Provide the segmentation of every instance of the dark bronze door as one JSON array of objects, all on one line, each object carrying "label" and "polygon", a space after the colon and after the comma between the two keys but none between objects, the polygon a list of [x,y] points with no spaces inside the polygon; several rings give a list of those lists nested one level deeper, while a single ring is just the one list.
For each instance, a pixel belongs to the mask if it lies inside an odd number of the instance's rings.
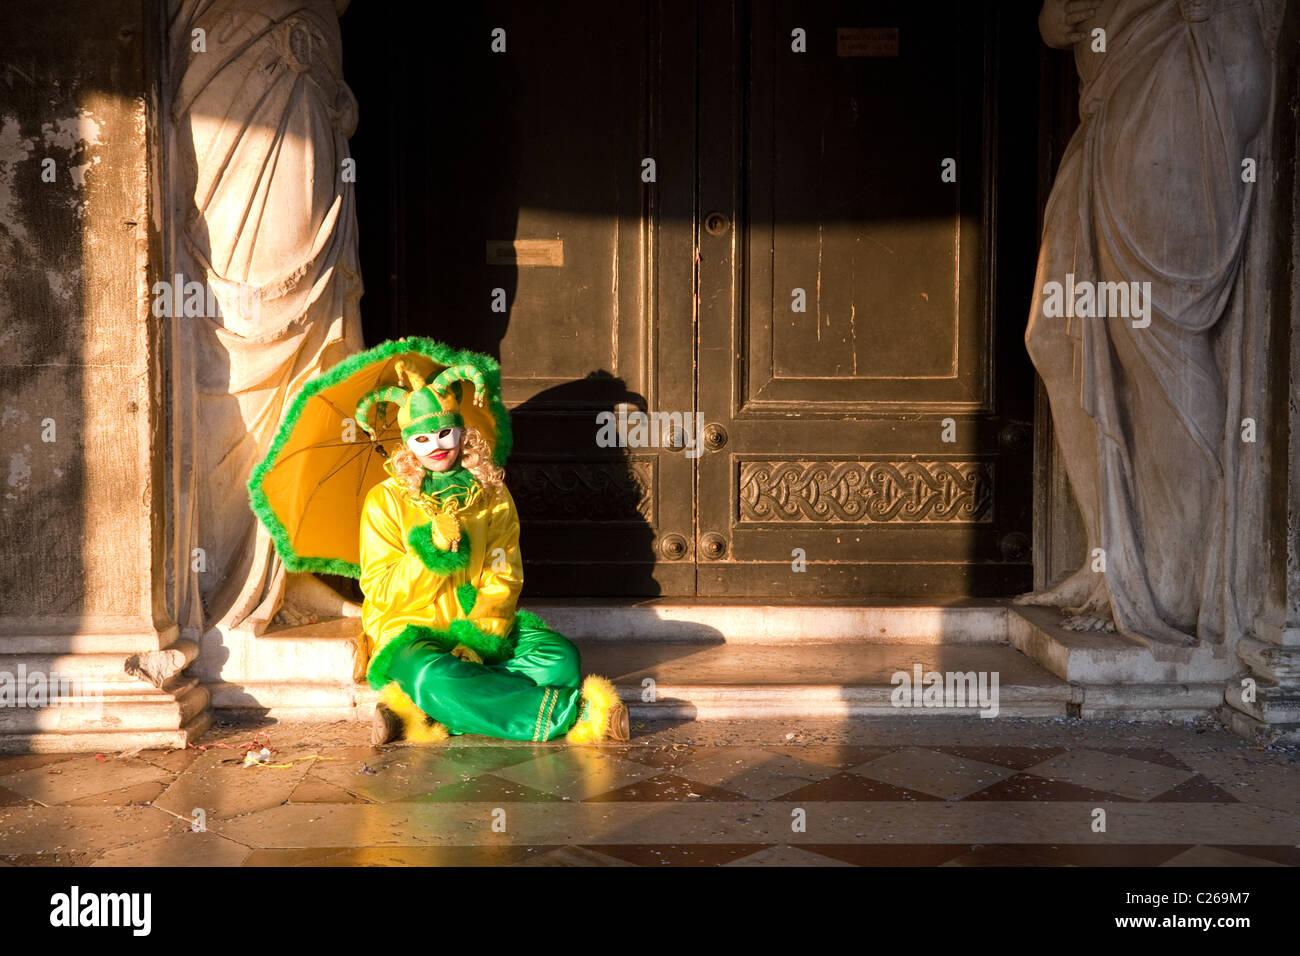
[{"label": "dark bronze door", "polygon": [[[358,42],[385,43],[392,69],[348,72],[364,116],[353,150],[373,178],[358,177],[368,339],[423,334],[499,356],[517,438],[507,477],[522,514],[527,594],[800,598],[869,601],[882,597],[1004,594],[1029,587],[1031,373],[1021,345],[1033,269],[1035,214],[1036,9],[962,3],[938,17],[904,4],[582,0],[561,4],[490,3],[404,12],[405,28],[355,3],[344,20],[346,51]],[[601,440],[601,418],[621,413],[630,425],[638,413],[675,415],[690,431],[628,429],[614,447]],[[945,158],[955,160],[956,182],[940,177]],[[428,37],[447,39],[429,58]],[[807,51],[791,49],[801,29]]]},{"label": "dark bronze door", "polygon": [[[1023,359],[1024,304],[1033,269],[1036,44],[1032,43],[1033,12],[962,2],[941,13],[928,3],[702,4],[700,213],[698,398],[710,450],[698,464],[698,594],[711,596],[884,597],[1006,594],[1029,585],[1032,378]],[[1023,49],[1008,50],[1002,22],[1010,11],[1023,18],[1013,38],[1032,37]],[[1011,262],[1011,287],[997,266]]]}]

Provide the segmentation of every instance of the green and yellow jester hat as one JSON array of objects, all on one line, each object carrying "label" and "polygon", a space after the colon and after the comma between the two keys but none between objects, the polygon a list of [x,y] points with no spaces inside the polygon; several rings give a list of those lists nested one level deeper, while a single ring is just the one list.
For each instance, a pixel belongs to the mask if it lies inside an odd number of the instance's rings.
[{"label": "green and yellow jester hat", "polygon": [[408,386],[392,385],[378,388],[363,397],[356,407],[356,421],[368,434],[375,435],[377,426],[370,419],[376,407],[384,403],[398,405],[398,423],[403,441],[419,434],[434,433],[449,427],[466,428],[461,406],[463,391],[461,383],[465,382],[473,386],[473,405],[481,409],[487,402],[488,392],[483,373],[473,365],[461,364],[446,368],[430,383],[415,369],[400,360],[395,367],[399,382],[404,380]]}]

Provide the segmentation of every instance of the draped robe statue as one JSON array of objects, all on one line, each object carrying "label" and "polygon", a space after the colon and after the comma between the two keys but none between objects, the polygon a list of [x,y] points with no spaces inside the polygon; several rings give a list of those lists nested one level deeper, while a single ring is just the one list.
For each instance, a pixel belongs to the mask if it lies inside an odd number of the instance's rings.
[{"label": "draped robe statue", "polygon": [[[1258,446],[1242,443],[1242,420],[1263,411],[1251,405],[1260,378],[1251,352],[1264,319],[1257,270],[1247,269],[1247,260],[1262,253],[1256,183],[1246,161],[1263,164],[1273,95],[1269,36],[1280,20],[1280,3],[1263,0],[1117,0],[1077,4],[1048,0],[1039,21],[1045,40],[1054,47],[1073,46],[1080,78],[1080,125],[1065,151],[1048,204],[1026,344],[1048,392],[1057,439],[1082,516],[1089,551],[1081,568],[1053,589],[1019,597],[1018,602],[1060,607],[1070,618],[1067,628],[1116,630],[1139,640],[1184,645],[1229,639],[1241,632],[1252,537],[1266,516],[1252,503]],[[1122,282],[1151,290],[1146,317],[1062,317],[1048,297],[1049,283]],[[1097,28],[1105,30],[1105,52],[1094,50]]]},{"label": "draped robe statue", "polygon": [[260,634],[277,614],[285,624],[360,611],[311,575],[287,574],[265,532],[250,510],[246,485],[251,469],[266,454],[289,400],[307,379],[362,348],[359,311],[361,290],[353,187],[344,169],[358,108],[342,77],[338,7],[329,0],[171,0],[169,29],[171,90],[170,189],[174,261],[185,282],[204,282],[218,304],[215,315],[173,318],[173,476],[176,619],[188,630],[239,626]]}]

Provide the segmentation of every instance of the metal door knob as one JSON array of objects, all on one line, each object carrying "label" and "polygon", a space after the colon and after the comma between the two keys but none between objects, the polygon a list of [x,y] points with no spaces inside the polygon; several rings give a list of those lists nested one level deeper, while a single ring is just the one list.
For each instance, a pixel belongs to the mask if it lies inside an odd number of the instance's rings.
[{"label": "metal door knob", "polygon": [[680,534],[672,533],[665,536],[660,543],[661,554],[668,560],[678,560],[686,555],[688,548],[687,540]]},{"label": "metal door knob", "polygon": [[719,424],[713,423],[705,427],[703,431],[702,437],[705,447],[712,451],[720,450],[728,442],[728,436],[726,430]]},{"label": "metal door knob", "polygon": [[725,538],[719,533],[709,533],[702,536],[700,543],[701,551],[705,557],[712,559],[722,558],[726,554],[727,544]]}]

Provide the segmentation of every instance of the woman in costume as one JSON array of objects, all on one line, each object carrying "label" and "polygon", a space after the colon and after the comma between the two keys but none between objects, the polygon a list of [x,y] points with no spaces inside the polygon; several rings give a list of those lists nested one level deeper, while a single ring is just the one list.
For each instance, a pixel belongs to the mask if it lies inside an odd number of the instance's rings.
[{"label": "woman in costume", "polygon": [[372,488],[364,503],[359,536],[364,631],[376,644],[367,679],[381,693],[371,730],[376,746],[398,739],[429,743],[468,733],[515,740],[544,741],[565,735],[571,743],[629,739],[628,712],[607,679],[593,675],[581,680],[579,650],[535,615],[516,607],[523,581],[517,510],[485,438],[476,428],[467,428],[459,409],[464,383],[473,386],[475,404],[484,402],[487,388],[479,368],[463,363],[446,369],[428,385],[414,369],[400,365],[397,379],[407,384],[376,389],[357,404],[356,421],[373,435],[376,428],[370,417],[385,403],[397,404],[403,447],[385,462],[388,478]]}]

